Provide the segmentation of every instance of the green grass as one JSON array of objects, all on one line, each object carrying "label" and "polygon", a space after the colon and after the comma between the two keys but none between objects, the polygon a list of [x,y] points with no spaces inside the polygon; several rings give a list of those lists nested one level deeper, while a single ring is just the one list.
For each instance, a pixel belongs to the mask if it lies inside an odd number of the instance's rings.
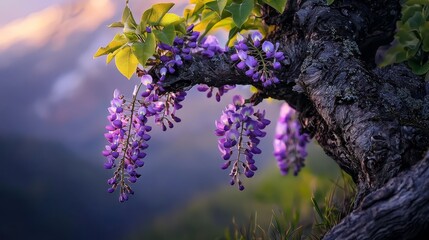
[{"label": "green grass", "polygon": [[[343,210],[337,212],[333,204],[340,201],[337,196],[340,192],[340,186],[345,187],[337,181],[341,174],[337,165],[321,153],[321,150],[312,146],[307,166],[297,177],[291,175],[282,176],[275,165],[262,171],[258,171],[254,178],[250,179],[245,182],[246,189],[241,192],[227,184],[219,189],[214,189],[196,197],[185,206],[175,212],[160,216],[149,225],[143,226],[128,238],[132,239],[245,239],[299,239],[303,236],[309,236],[316,238],[323,235],[328,227],[337,222]],[[335,187],[332,194],[328,194],[334,185]],[[320,217],[319,212],[325,217]]]}]

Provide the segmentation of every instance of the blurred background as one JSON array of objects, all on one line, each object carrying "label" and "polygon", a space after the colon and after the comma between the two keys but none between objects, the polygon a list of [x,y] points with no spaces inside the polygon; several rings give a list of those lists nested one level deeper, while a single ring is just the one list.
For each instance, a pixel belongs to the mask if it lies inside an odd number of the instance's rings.
[{"label": "blurred background", "polygon": [[[302,221],[311,223],[313,210],[310,201],[312,196],[322,200],[340,173],[335,163],[324,155],[321,149],[312,144],[307,165],[299,176],[281,176],[272,153],[272,139],[280,103],[275,101],[261,103],[260,108],[265,108],[272,123],[262,147],[263,153],[257,160],[259,169],[254,177],[245,182],[246,190],[242,192],[230,186],[228,172],[220,170],[221,159],[217,149],[217,137],[213,134],[214,124],[226,104],[230,102],[234,92],[228,93],[219,103],[192,89],[184,103],[184,108],[177,114],[184,120],[173,129],[164,133],[158,129],[154,130],[141,178],[134,186],[135,194],[126,204],[119,204],[117,194],[108,194],[106,180],[114,173],[103,168],[104,157],[100,156],[105,143],[103,136],[109,102],[116,87],[129,96],[138,79],[134,77],[129,81],[120,75],[113,64],[105,65],[105,58],[91,58],[98,47],[106,45],[118,30],[105,27],[110,23],[119,20],[125,1],[103,0],[55,0],[31,1],[1,0],[0,5],[0,154],[0,239],[214,239],[222,237],[234,219],[244,223],[257,211],[261,224],[269,224],[273,211],[283,211],[287,214],[299,209]],[[157,0],[131,1],[130,5],[136,19]],[[180,14],[188,1],[176,1],[175,11]],[[240,92],[249,95],[248,88],[237,88],[234,93]]]}]

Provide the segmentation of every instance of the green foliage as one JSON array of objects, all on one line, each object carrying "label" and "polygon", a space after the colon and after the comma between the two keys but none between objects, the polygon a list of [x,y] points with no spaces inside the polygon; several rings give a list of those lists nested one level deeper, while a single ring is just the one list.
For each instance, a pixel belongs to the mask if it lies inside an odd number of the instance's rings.
[{"label": "green foliage", "polygon": [[395,36],[395,44],[389,49],[381,66],[386,66],[395,63],[406,62],[415,74],[420,75],[426,74],[426,79],[429,80],[429,2],[426,0],[408,0],[403,3],[401,20],[397,22],[397,32]]},{"label": "green foliage", "polygon": [[115,52],[117,49],[123,46],[127,43],[127,40],[123,34],[116,34],[111,42],[105,47],[100,47],[94,55],[94,57],[97,57]]},{"label": "green foliage", "polygon": [[[174,3],[163,3],[154,5],[143,13],[139,24],[137,23],[128,5],[125,6],[120,22],[114,22],[108,26],[112,28],[123,28],[122,33],[116,34],[112,41],[106,47],[100,47],[94,55],[94,58],[100,56],[107,55],[106,64],[115,58],[115,63],[118,71],[128,79],[132,77],[135,72],[138,65],[146,67],[149,60],[154,56],[157,43],[161,42],[172,45],[175,36],[182,34],[186,31],[185,28],[184,18],[172,13],[167,12],[174,6]],[[147,33],[146,26],[154,30]]]},{"label": "green foliage", "polygon": [[304,233],[304,227],[300,221],[300,216],[298,211],[294,211],[293,213],[288,215],[281,211],[277,213],[273,210],[271,219],[268,228],[264,228],[263,224],[258,223],[257,213],[252,214],[247,224],[240,225],[233,217],[232,227],[225,232],[225,239],[229,240],[254,239],[302,239],[306,236],[310,239],[321,239],[332,227],[336,225],[348,214],[352,211],[352,205],[356,192],[355,185],[349,176],[342,173],[341,178],[335,182],[329,194],[321,205],[319,197],[312,197],[311,199],[315,214],[313,225],[310,232]]},{"label": "green foliage", "polygon": [[275,9],[280,13],[284,13],[283,12],[286,6],[287,2],[287,0],[264,0],[262,1]]},{"label": "green foliage", "polygon": [[144,12],[141,19],[141,24],[140,22],[141,30],[145,28],[147,24],[154,26],[158,26],[163,18],[174,5],[174,3],[163,3],[159,4],[155,4],[149,9]]},{"label": "green foliage", "polygon": [[330,5],[336,0],[327,0],[327,4]]},{"label": "green foliage", "polygon": [[176,36],[175,32],[175,28],[174,25],[168,25],[161,30],[154,29],[153,32],[155,34],[155,38],[162,42],[167,44],[172,45],[175,37]]},{"label": "green foliage", "polygon": [[334,187],[333,188],[325,199],[323,208],[313,196],[311,200],[316,214],[312,230],[312,238],[317,239],[321,239],[325,234],[329,230],[336,225],[347,215],[352,211],[353,207],[354,198],[356,194],[356,189],[351,177],[342,172],[342,177],[334,183]]},{"label": "green foliage", "polygon": [[211,31],[218,29],[222,29],[228,31],[228,43],[235,37],[237,33],[250,30],[259,30],[261,33],[266,34],[269,26],[266,26],[261,19],[261,5],[266,4],[272,7],[281,13],[285,10],[287,0],[243,0],[239,1],[227,0],[191,0],[190,3],[194,4],[193,7],[184,11],[184,17],[187,19],[188,23],[196,23],[195,31],[202,31],[201,38],[202,38]]},{"label": "green foliage", "polygon": [[147,36],[146,41],[142,43],[143,42],[137,42],[133,43],[132,47],[133,53],[137,58],[139,63],[143,66],[145,66],[148,59],[154,54],[156,45],[155,34],[153,33],[148,33]]},{"label": "green foliage", "polygon": [[114,38],[107,46],[99,48],[93,58],[101,56],[107,55],[106,64],[115,58],[116,67],[126,78],[130,79],[135,71],[129,68],[136,67],[140,64],[144,68],[148,67],[148,62],[156,62],[157,57],[156,46],[160,42],[172,45],[176,36],[180,36],[186,33],[186,26],[192,24],[196,25],[194,29],[201,32],[200,40],[204,38],[209,32],[218,29],[223,29],[229,31],[229,35],[228,44],[240,31],[255,30],[259,30],[262,34],[266,34],[268,27],[261,20],[261,5],[266,4],[276,9],[279,13],[283,12],[286,6],[287,0],[190,0],[191,8],[185,9],[182,17],[169,12],[175,3],[165,3],[155,4],[144,12],[141,17],[139,23],[137,23],[130,8],[126,4],[122,15],[121,20],[107,26],[111,28],[123,28],[122,33],[118,33]]},{"label": "green foliage", "polygon": [[239,28],[241,28],[244,23],[248,18],[252,12],[253,9],[255,4],[254,5],[254,0],[244,0],[243,2],[239,4],[235,3],[232,3],[227,9],[232,15],[235,25]]},{"label": "green foliage", "polygon": [[282,211],[276,212],[273,209],[271,219],[267,230],[257,222],[261,220],[258,217],[257,212],[251,214],[250,218],[248,223],[240,226],[233,217],[232,223],[232,227],[226,230],[224,239],[227,240],[262,239],[276,239],[280,240],[293,239],[302,239],[303,231],[302,226],[299,226],[299,213],[295,212],[292,217],[292,219],[288,218],[290,217]]},{"label": "green foliage", "polygon": [[115,58],[115,62],[116,66],[120,73],[122,73],[126,78],[130,79],[133,74],[136,70],[138,64],[138,60],[131,49],[131,47],[127,45],[118,52],[117,53]]}]

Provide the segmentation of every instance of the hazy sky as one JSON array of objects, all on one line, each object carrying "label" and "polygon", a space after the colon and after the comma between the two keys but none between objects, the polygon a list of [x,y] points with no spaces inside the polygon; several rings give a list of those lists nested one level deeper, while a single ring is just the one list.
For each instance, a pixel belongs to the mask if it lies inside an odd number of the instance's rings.
[{"label": "hazy sky", "polygon": [[[105,141],[103,135],[108,106],[114,89],[118,88],[126,95],[130,95],[134,85],[139,81],[136,77],[128,81],[118,73],[113,64],[106,65],[103,57],[94,60],[92,57],[98,47],[106,45],[118,29],[108,29],[106,25],[119,19],[124,2],[113,0],[91,0],[29,1],[3,0],[0,4],[0,8],[5,10],[0,21],[0,74],[0,109],[5,113],[14,113],[9,117],[3,118],[0,127],[0,136],[14,135],[55,140],[65,145],[83,156],[99,156],[93,159],[101,166],[103,159],[99,155]],[[154,138],[162,144],[181,149],[180,151],[192,155],[192,147],[198,145],[200,150],[204,148],[210,158],[217,159],[219,155],[216,145],[216,138],[213,134],[214,122],[219,116],[225,105],[229,103],[234,93],[227,94],[220,104],[212,99],[206,99],[205,95],[192,90],[178,114],[183,120],[176,128],[166,134],[157,134]],[[278,103],[260,106],[267,108],[267,115],[274,122],[268,129],[267,139],[261,147],[265,148],[263,157],[272,159],[271,138],[278,112]],[[130,0],[130,4],[136,18],[152,4],[160,1],[136,1]],[[175,1],[177,6],[176,11],[181,12],[185,1]],[[192,142],[188,147],[179,143],[183,137]],[[186,155],[185,161],[192,165],[192,161],[201,161]],[[247,89],[237,88],[239,92],[249,93]],[[165,161],[175,156],[165,155]]]},{"label": "hazy sky", "polygon": [[[107,110],[114,89],[118,88],[126,95],[130,96],[134,85],[140,80],[135,77],[128,81],[116,70],[113,63],[106,65],[104,57],[93,59],[93,55],[99,46],[105,46],[119,30],[106,28],[109,23],[119,20],[125,1],[113,0],[0,0],[0,103],[1,115],[0,138],[6,141],[11,138],[20,140],[25,139],[36,142],[48,140],[65,147],[79,157],[96,166],[99,171],[113,173],[103,169],[104,158],[100,154],[106,142],[103,136],[105,130]],[[190,91],[178,115],[183,121],[173,129],[164,134],[155,126],[141,179],[136,185],[138,192],[135,202],[149,208],[162,209],[167,206],[173,208],[202,192],[209,192],[218,186],[226,187],[232,191],[237,189],[228,186],[229,179],[228,172],[219,168],[223,162],[217,149],[217,138],[213,133],[215,128],[214,123],[224,108],[238,92],[249,95],[248,89],[238,87],[235,91],[225,95],[220,103],[194,90]],[[265,108],[272,123],[267,129],[267,136],[261,143],[262,154],[256,161],[261,170],[266,166],[276,164],[272,151],[272,139],[279,108],[279,102],[264,103],[259,108]],[[33,171],[33,166],[38,163],[31,157],[47,151],[47,149],[38,149],[34,152],[15,146],[10,149],[3,149],[3,153],[8,151],[30,153],[17,162],[28,171]],[[140,19],[140,14],[158,0],[129,0],[136,19]],[[101,189],[91,189],[96,194],[105,194],[107,188],[106,179],[96,179],[104,185]],[[72,172],[72,176],[79,176],[81,164],[77,161],[74,169],[65,169]],[[180,13],[187,1],[170,1],[179,5],[175,10]],[[21,169],[11,169],[4,166],[3,171],[22,173]],[[47,156],[52,160],[61,161],[63,156]],[[107,200],[116,203],[117,196],[106,196]],[[58,172],[58,168],[46,169],[46,174]],[[2,157],[3,163],[8,164],[9,159]],[[79,195],[80,186],[73,190]],[[50,160],[42,158],[38,161]]]}]

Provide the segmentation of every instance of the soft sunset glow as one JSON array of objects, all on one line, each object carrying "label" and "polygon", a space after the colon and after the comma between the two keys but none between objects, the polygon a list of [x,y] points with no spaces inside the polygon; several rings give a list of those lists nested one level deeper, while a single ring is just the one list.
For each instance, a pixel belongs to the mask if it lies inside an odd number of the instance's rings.
[{"label": "soft sunset glow", "polygon": [[73,3],[62,5],[55,5],[38,12],[33,13],[24,18],[13,21],[0,28],[0,53],[16,44],[24,44],[24,46],[35,48],[40,47],[49,42],[53,43],[55,47],[63,45],[68,37],[70,37],[73,33],[81,31],[90,31],[96,28],[104,21],[113,16],[115,9],[114,4],[109,0],[90,0],[86,1],[80,1]]}]

